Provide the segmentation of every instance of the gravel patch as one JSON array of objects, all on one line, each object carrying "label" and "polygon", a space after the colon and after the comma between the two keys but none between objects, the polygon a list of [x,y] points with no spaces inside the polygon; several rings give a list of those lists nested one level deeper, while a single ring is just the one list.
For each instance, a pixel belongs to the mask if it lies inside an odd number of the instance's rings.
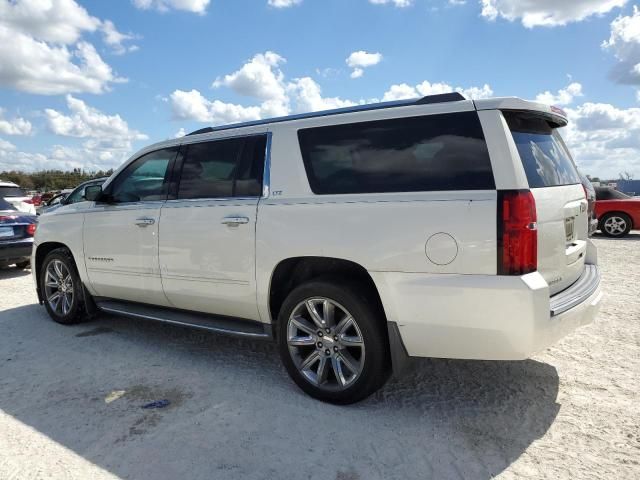
[{"label": "gravel patch", "polygon": [[[92,322],[65,328],[52,322],[36,301],[30,273],[0,269],[0,479],[90,479],[115,478],[156,479],[321,479],[325,480],[459,478],[640,478],[640,231],[621,241],[596,237],[603,272],[605,296],[598,322],[580,329],[544,353],[522,362],[420,360],[410,373],[387,384],[378,394],[356,405],[341,408],[312,400],[295,387],[280,364],[274,344],[241,340],[181,328],[103,315]],[[156,400],[169,400],[166,408],[146,410],[140,407]]]}]

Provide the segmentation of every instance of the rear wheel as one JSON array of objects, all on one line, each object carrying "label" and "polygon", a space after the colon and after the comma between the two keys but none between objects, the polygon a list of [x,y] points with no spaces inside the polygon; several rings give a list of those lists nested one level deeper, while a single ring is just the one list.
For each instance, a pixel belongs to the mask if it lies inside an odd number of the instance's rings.
[{"label": "rear wheel", "polygon": [[72,324],[80,322],[85,316],[83,301],[82,285],[72,256],[66,248],[60,248],[49,253],[44,260],[40,274],[40,288],[43,296],[46,309],[52,319],[60,324]]},{"label": "rear wheel", "polygon": [[621,237],[627,235],[631,229],[632,225],[630,217],[623,213],[606,213],[600,221],[600,229],[605,236],[612,237]]},{"label": "rear wheel", "polygon": [[288,372],[297,385],[308,394],[323,401],[339,404],[349,404],[363,399],[381,387],[389,376],[389,361],[388,344],[384,319],[364,287],[353,284],[323,280],[307,282],[292,291],[283,304],[278,321],[278,340],[281,357]]},{"label": "rear wheel", "polygon": [[25,269],[30,267],[30,261],[24,261],[22,262],[18,262],[15,264],[18,269]]}]

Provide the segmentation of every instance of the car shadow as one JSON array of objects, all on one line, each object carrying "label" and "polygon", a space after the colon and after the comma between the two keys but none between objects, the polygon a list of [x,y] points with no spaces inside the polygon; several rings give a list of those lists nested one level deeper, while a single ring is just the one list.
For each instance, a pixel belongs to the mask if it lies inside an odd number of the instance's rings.
[{"label": "car shadow", "polygon": [[31,269],[19,269],[14,266],[7,266],[5,267],[0,267],[0,280],[11,279],[31,275]]},{"label": "car shadow", "polygon": [[[66,327],[50,322],[42,306],[28,305],[0,312],[0,410],[103,469],[123,478],[327,478],[334,479],[413,478],[492,478],[514,463],[534,441],[545,434],[558,414],[558,373],[553,366],[533,360],[514,362],[420,360],[402,377],[389,381],[383,389],[361,403],[341,407],[318,402],[304,395],[288,378],[272,342],[242,340],[174,326],[102,315],[90,322]],[[168,399],[169,407],[155,410],[141,409],[145,403]]]},{"label": "car shadow", "polygon": [[600,232],[596,232],[591,236],[599,240],[618,241],[625,240],[640,241],[640,230],[632,230],[626,235],[620,238],[608,237]]}]

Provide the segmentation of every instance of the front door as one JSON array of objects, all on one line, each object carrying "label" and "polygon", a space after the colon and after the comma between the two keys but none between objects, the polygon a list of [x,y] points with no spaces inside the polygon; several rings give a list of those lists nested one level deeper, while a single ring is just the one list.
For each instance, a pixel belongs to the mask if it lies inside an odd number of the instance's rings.
[{"label": "front door", "polygon": [[255,266],[255,231],[258,200],[261,195],[266,143],[266,134],[253,136],[194,143],[181,147],[182,166],[178,165],[179,179],[177,199],[168,201],[161,209],[159,255],[164,291],[171,304],[178,308],[255,320],[259,320],[256,301]]},{"label": "front door", "polygon": [[161,208],[167,197],[170,174],[177,151],[176,147],[151,152],[134,161],[105,188],[105,202],[98,202],[85,214],[84,233],[84,251],[88,277],[97,296],[134,301],[157,305],[169,305],[163,292],[158,261],[158,233]]}]

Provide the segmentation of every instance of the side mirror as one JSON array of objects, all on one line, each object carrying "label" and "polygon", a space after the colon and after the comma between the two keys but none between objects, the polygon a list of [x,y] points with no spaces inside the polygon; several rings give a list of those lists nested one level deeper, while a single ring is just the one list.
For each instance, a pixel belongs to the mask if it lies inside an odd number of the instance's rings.
[{"label": "side mirror", "polygon": [[85,192],[84,196],[87,201],[98,201],[102,194],[102,186],[100,185],[90,185],[85,188]]}]

